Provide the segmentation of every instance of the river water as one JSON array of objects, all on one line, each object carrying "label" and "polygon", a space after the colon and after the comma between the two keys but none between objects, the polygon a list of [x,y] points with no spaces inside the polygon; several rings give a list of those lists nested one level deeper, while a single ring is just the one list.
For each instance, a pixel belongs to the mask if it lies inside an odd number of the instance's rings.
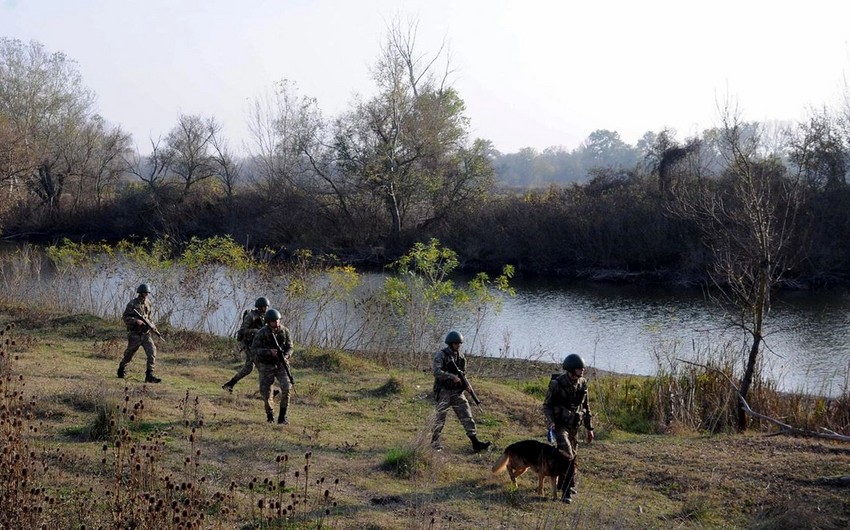
[{"label": "river water", "polygon": [[[671,356],[694,360],[701,359],[701,352],[728,344],[743,366],[749,344],[739,328],[731,326],[732,319],[699,290],[677,290],[655,287],[562,283],[547,281],[516,282],[517,296],[504,302],[504,310],[493,318],[484,333],[484,340],[498,344],[506,342],[523,357],[540,355],[561,360],[567,353],[580,353],[592,366],[617,372],[649,375],[655,373],[659,357]],[[763,369],[785,389],[833,395],[846,391],[846,375],[850,369],[850,297],[846,292],[821,291],[817,292],[784,292],[775,296],[767,319]]]},{"label": "river water", "polygon": [[[698,290],[534,280],[515,280],[516,297],[503,298],[501,312],[489,311],[479,326],[473,318],[460,318],[443,308],[422,349],[433,351],[442,345],[437,337],[454,327],[465,336],[464,349],[475,354],[560,362],[567,353],[580,353],[592,367],[623,373],[650,375],[670,359],[705,360],[706,353],[725,348],[742,369],[749,343],[727,314]],[[319,319],[309,303],[291,305],[288,310],[281,305],[287,302],[281,278],[264,284],[230,277],[228,271],[219,271],[187,289],[186,278],[167,276],[151,279],[149,270],[132,270],[111,264],[81,274],[66,271],[58,284],[56,271],[20,259],[0,261],[0,288],[23,300],[65,310],[82,311],[117,319],[139,282],[152,282],[154,309],[176,326],[232,336],[242,311],[258,296],[268,296],[285,314],[303,316],[302,322],[290,321],[296,343],[320,343],[335,332],[340,337],[356,328],[350,316],[355,306],[363,310],[364,305],[329,303]],[[813,292],[784,292],[774,297],[767,321],[762,370],[784,390],[833,395],[847,392],[850,369],[850,295],[845,291],[821,291]],[[383,282],[383,275],[365,272],[363,289],[373,290]]]}]

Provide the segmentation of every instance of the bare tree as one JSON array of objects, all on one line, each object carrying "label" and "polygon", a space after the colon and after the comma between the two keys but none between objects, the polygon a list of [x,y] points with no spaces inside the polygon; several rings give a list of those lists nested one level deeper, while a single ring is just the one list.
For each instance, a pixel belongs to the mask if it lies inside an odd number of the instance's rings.
[{"label": "bare tree", "polygon": [[228,208],[232,210],[234,197],[237,184],[241,181],[242,165],[231,153],[228,142],[222,138],[220,134],[215,134],[211,139],[212,152],[211,156],[216,172],[216,177],[224,187],[227,199]]},{"label": "bare tree", "polygon": [[68,166],[77,166],[79,170],[75,175],[76,190],[74,198],[74,207],[90,205],[100,207],[110,188],[114,188],[119,178],[125,171],[123,160],[129,151],[130,135],[117,126],[110,126],[100,115],[94,115],[79,131],[76,137],[76,148],[68,152],[76,153],[79,158]]},{"label": "bare tree", "polygon": [[126,171],[135,176],[149,187],[149,189],[155,193],[163,186],[168,175],[168,160],[165,156],[161,138],[155,139],[151,137],[149,140],[151,145],[150,155],[142,156],[137,149],[127,155],[124,159]]},{"label": "bare tree", "polygon": [[[672,207],[676,214],[696,222],[713,257],[711,276],[720,303],[737,309],[735,323],[749,335],[750,343],[740,387],[741,396],[746,400],[755,376],[766,331],[765,323],[770,309],[771,294],[797,259],[798,248],[793,244],[799,211],[803,203],[803,189],[796,178],[789,176],[779,158],[760,156],[758,128],[742,121],[738,112],[727,105],[722,112],[722,125],[720,132],[721,152],[725,155],[726,169],[719,179],[691,179],[677,190],[677,198]],[[747,429],[747,413],[739,403],[738,416],[738,429]]]},{"label": "bare tree", "polygon": [[213,138],[220,132],[221,127],[214,118],[204,119],[196,115],[186,115],[180,114],[177,125],[166,135],[163,153],[169,172],[177,178],[182,184],[181,200],[185,200],[191,187],[199,182],[216,176],[215,164],[212,155]]},{"label": "bare tree", "polygon": [[259,174],[259,183],[265,191],[280,189],[291,189],[302,184],[302,178],[306,175],[309,161],[305,159],[305,147],[316,137],[318,129],[322,127],[322,118],[314,98],[299,95],[294,82],[285,79],[274,84],[274,92],[254,100],[249,119],[249,126],[252,142],[250,150]]},{"label": "bare tree", "polygon": [[0,215],[18,199],[22,198],[23,192],[20,184],[24,177],[29,175],[35,165],[30,152],[26,149],[25,138],[11,127],[7,118],[0,116],[0,206]]}]

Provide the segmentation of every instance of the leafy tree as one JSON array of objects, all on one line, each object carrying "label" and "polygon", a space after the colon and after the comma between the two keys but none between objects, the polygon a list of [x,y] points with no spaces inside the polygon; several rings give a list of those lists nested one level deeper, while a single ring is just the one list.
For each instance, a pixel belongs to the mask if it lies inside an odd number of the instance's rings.
[{"label": "leafy tree", "polygon": [[501,309],[501,295],[514,296],[514,291],[509,282],[515,271],[511,265],[504,266],[501,274],[492,280],[486,273],[479,273],[469,282],[466,288],[456,285],[451,276],[459,264],[457,252],[441,245],[438,239],[432,239],[427,243],[418,242],[391,266],[398,274],[385,278],[383,294],[391,309],[404,325],[405,337],[409,344],[408,349],[412,354],[412,360],[419,365],[427,364],[427,344],[439,341],[445,330],[439,325],[434,332],[435,324],[444,324],[436,322],[435,309],[438,304],[453,304],[463,313],[472,314],[475,332],[470,348],[475,346],[474,340],[484,320],[492,313],[498,313]]},{"label": "leafy tree", "polygon": [[850,159],[850,147],[841,130],[840,124],[836,118],[824,111],[811,116],[807,122],[799,125],[795,133],[791,137],[789,159],[796,166],[811,189],[819,190],[827,188],[834,189],[846,186],[846,175],[848,163]]},{"label": "leafy tree", "polygon": [[586,168],[602,167],[629,168],[634,166],[638,160],[638,154],[634,148],[622,141],[618,132],[601,129],[592,132],[581,146],[580,151]]},{"label": "leafy tree", "polygon": [[51,213],[58,209],[68,178],[83,173],[77,140],[89,119],[95,95],[85,87],[75,62],[62,53],[49,53],[40,43],[34,42],[27,44],[15,39],[0,38],[0,119],[16,153],[14,161],[10,160],[6,163],[6,178],[19,175],[30,190]]},{"label": "leafy tree", "polygon": [[[404,227],[416,227],[444,216],[451,203],[480,193],[489,186],[492,176],[485,143],[468,144],[468,119],[464,116],[465,106],[457,91],[447,85],[448,65],[440,76],[435,69],[443,54],[442,48],[432,57],[421,56],[416,49],[416,24],[411,24],[405,30],[396,22],[389,30],[383,49],[372,72],[379,91],[375,97],[355,103],[354,108],[334,122],[330,147],[335,169],[343,182],[353,183],[353,189],[380,202],[389,218],[390,234],[396,240]],[[336,193],[346,199],[351,189],[337,187]]]}]

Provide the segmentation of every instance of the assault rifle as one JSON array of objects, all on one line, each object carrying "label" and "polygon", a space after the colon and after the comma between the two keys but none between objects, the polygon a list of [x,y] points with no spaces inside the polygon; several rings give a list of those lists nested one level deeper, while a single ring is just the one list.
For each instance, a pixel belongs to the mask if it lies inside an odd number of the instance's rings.
[{"label": "assault rifle", "polygon": [[157,336],[165,342],[165,338],[158,330],[154,324],[145,316],[141,313],[135,308],[133,308],[133,311],[140,320]]},{"label": "assault rifle", "polygon": [[291,373],[289,365],[285,357],[284,353],[273,330],[271,334],[277,349],[280,361],[286,373],[287,377],[292,385],[295,386],[295,381]]},{"label": "assault rifle", "polygon": [[460,370],[452,356],[449,356],[449,361],[453,367],[456,371],[458,376],[460,377],[463,388],[470,396],[475,404],[481,409],[481,402],[465,375],[464,371]]}]

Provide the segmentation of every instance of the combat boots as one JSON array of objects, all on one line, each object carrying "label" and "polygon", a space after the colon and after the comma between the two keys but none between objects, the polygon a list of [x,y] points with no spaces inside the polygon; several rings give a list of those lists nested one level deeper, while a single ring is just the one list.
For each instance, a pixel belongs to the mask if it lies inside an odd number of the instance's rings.
[{"label": "combat boots", "polygon": [[157,384],[161,382],[161,379],[155,376],[151,373],[147,373],[145,379],[145,383],[148,383]]},{"label": "combat boots", "polygon": [[121,365],[120,364],[117,370],[117,377],[123,379],[125,376],[125,367]]},{"label": "combat boots", "polygon": [[231,393],[233,392],[233,389],[235,385],[235,380],[231,379],[222,386],[223,389]]},{"label": "combat boots", "polygon": [[491,442],[483,442],[477,439],[477,435],[473,434],[468,436],[472,442],[473,450],[476,453],[487,449],[491,446]]},{"label": "combat boots", "polygon": [[561,501],[568,504],[572,502],[572,495],[576,493],[575,485],[576,479],[576,463],[574,458],[567,471],[560,479],[559,483],[559,487],[563,492]]},{"label": "combat boots", "polygon": [[287,410],[287,408],[281,408],[279,414],[278,418],[277,423],[283,425],[288,425],[288,421],[286,416]]},{"label": "combat boots", "polygon": [[269,423],[273,423],[274,421],[274,414],[272,411],[268,410],[267,412],[266,410],[267,418],[267,422]]}]

